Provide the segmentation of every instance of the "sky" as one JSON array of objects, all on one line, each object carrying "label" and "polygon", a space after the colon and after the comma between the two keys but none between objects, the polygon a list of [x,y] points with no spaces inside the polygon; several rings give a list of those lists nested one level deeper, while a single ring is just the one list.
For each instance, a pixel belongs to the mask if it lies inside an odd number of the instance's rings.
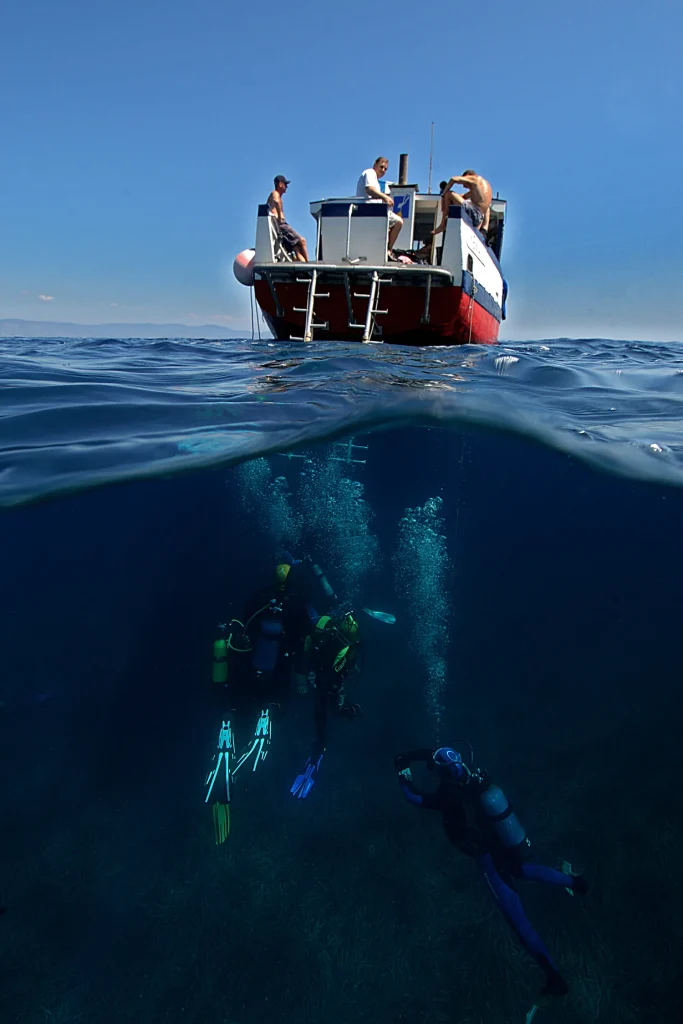
[{"label": "sky", "polygon": [[249,291],[232,280],[232,259],[254,242],[257,206],[265,200],[277,173],[292,179],[285,201],[286,218],[300,233],[314,237],[308,202],[325,196],[353,194],[358,174],[382,153],[391,159],[387,179],[397,177],[398,154],[410,153],[410,180],[427,187],[431,122],[434,126],[434,183],[473,166],[509,204],[502,264],[511,289],[503,338],[602,337],[683,340],[683,144],[681,132],[683,5],[672,0],[543,3],[522,1],[423,7],[411,0],[382,4],[213,0],[25,0],[4,6],[0,19],[0,316],[54,321],[215,323],[238,329],[249,325]]}]

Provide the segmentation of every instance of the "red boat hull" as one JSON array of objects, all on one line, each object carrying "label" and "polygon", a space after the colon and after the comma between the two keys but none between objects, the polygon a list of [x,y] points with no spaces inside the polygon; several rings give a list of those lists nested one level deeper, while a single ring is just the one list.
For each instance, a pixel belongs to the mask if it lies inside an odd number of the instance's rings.
[{"label": "red boat hull", "polygon": [[[493,344],[497,343],[500,320],[460,287],[443,287],[432,290],[429,302],[429,313],[425,318],[425,292],[423,288],[393,286],[382,291],[378,304],[386,313],[378,312],[372,340],[409,345]],[[308,288],[305,283],[277,282],[277,296],[282,315],[276,316],[276,304],[267,280],[255,279],[255,297],[275,337],[281,341],[303,337],[306,313],[293,311],[306,308]],[[360,341],[367,310],[367,298],[351,298],[351,307],[357,326],[350,328],[346,293],[342,285],[320,285],[327,297],[319,296],[315,302],[315,322],[328,325],[314,330],[315,340]]]}]

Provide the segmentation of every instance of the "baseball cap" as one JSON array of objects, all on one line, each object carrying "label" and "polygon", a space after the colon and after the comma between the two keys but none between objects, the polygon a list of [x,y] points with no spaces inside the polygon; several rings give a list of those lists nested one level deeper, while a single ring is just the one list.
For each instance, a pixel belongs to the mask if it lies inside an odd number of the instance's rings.
[{"label": "baseball cap", "polygon": [[291,183],[290,180],[286,179],[284,175],[277,175],[274,179],[274,185],[276,186],[281,183],[287,185]]}]

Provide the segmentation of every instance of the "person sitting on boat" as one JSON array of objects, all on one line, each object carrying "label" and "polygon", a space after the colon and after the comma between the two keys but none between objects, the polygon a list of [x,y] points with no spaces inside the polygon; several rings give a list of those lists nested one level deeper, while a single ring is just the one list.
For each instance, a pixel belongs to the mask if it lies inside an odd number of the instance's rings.
[{"label": "person sitting on boat", "polygon": [[274,179],[274,190],[270,193],[267,202],[271,215],[277,220],[280,237],[286,250],[294,255],[299,262],[309,262],[306,240],[295,231],[285,220],[283,208],[282,197],[286,191],[288,186],[291,182],[282,175],[277,175]]},{"label": "person sitting on boat", "polygon": [[[462,206],[472,221],[473,225],[485,235],[488,230],[492,195],[491,185],[488,181],[473,170],[469,169],[460,176],[452,176],[447,183],[442,183],[441,194],[441,209],[442,217],[440,225],[432,233],[436,235],[444,231],[448,217],[450,206],[457,205]],[[453,184],[466,186],[467,190],[463,196],[450,190]]]},{"label": "person sitting on boat", "polygon": [[387,184],[382,191],[378,180],[384,176],[388,168],[388,159],[384,157],[378,157],[371,168],[364,170],[358,180],[356,195],[365,199],[366,202],[384,202],[389,208],[389,225],[388,248],[391,253],[403,225],[403,218],[392,210],[394,204]]},{"label": "person sitting on boat", "polygon": [[[457,205],[457,200],[462,198],[447,188],[447,182],[443,181],[440,184],[440,192],[441,196],[440,203],[441,222],[432,232],[432,236],[434,237],[444,232],[448,220],[449,210],[452,205]],[[440,243],[443,245],[443,238]]]}]

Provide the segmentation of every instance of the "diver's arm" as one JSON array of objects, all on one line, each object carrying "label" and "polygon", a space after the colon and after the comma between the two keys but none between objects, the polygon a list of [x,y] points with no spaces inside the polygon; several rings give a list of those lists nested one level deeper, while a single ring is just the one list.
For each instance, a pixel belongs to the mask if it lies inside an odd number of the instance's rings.
[{"label": "diver's arm", "polygon": [[414,750],[408,751],[398,755],[394,758],[394,765],[399,772],[408,767],[413,763],[420,762],[428,763],[432,761],[434,750],[431,748],[420,748]]},{"label": "diver's arm", "polygon": [[400,787],[404,796],[409,803],[427,809],[441,810],[441,804],[437,793],[422,793],[418,790],[413,781],[410,767],[411,763],[420,762],[429,763],[432,759],[434,751],[430,748],[424,748],[403,753],[394,758],[394,764],[398,773],[398,779]]}]

